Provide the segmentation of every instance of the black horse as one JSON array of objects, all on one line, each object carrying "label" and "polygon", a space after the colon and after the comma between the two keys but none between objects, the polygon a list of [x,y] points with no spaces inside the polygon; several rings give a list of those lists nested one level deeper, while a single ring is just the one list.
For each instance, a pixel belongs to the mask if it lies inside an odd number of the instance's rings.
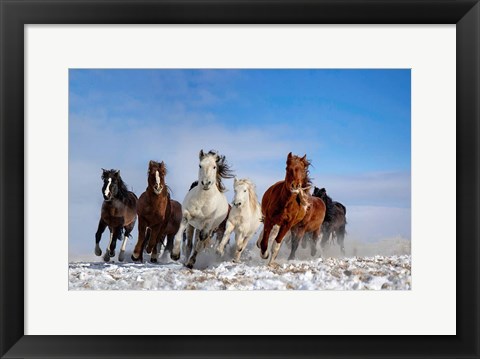
[{"label": "black horse", "polygon": [[124,236],[122,246],[118,258],[119,262],[124,260],[126,243],[129,236],[134,227],[137,216],[136,207],[138,198],[134,193],[128,190],[120,175],[120,170],[108,170],[102,169],[103,172],[101,177],[103,181],[102,194],[104,199],[101,210],[101,215],[95,237],[96,243],[95,254],[100,257],[102,253],[99,244],[102,234],[108,225],[110,232],[110,240],[103,258],[107,263],[115,254],[116,242],[121,239],[122,232],[124,231]]},{"label": "black horse", "polygon": [[322,228],[322,232],[321,247],[324,248],[329,241],[331,234],[332,238],[336,238],[337,243],[340,247],[342,254],[345,255],[344,240],[346,232],[346,207],[341,203],[333,201],[327,194],[325,188],[318,189],[316,186],[314,189],[313,196],[321,198],[324,202],[326,206],[326,212]]}]

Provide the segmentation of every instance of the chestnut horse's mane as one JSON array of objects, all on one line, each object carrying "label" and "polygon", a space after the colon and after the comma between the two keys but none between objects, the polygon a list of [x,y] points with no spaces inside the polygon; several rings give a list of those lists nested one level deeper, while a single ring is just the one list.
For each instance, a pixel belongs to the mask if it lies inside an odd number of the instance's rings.
[{"label": "chestnut horse's mane", "polygon": [[311,165],[311,161],[306,158],[303,159],[302,157],[296,155],[292,155],[292,160],[299,161],[303,161],[305,166],[305,177],[302,183],[302,186],[303,188],[311,186],[312,184],[313,183],[311,178],[310,177],[310,171],[309,169]]}]

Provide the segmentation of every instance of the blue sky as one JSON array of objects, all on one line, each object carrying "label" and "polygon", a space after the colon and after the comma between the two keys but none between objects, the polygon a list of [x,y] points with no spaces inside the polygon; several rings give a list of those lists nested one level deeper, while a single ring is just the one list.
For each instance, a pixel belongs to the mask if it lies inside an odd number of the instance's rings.
[{"label": "blue sky", "polygon": [[[69,256],[92,252],[95,232],[102,200],[100,175],[102,167],[120,169],[124,180],[139,195],[145,190],[147,165],[150,159],[165,161],[169,170],[167,182],[173,191],[173,197],[181,202],[192,181],[196,179],[199,149],[214,149],[225,155],[239,178],[250,177],[257,185],[259,199],[268,186],[284,177],[285,161],[288,151],[301,155],[306,154],[313,164],[311,172],[315,185],[326,188],[330,195],[352,209],[349,213],[350,234],[355,238],[368,241],[399,235],[410,239],[411,93],[410,70],[115,70],[70,69],[69,75]],[[233,192],[231,183],[227,181],[229,200]]]}]

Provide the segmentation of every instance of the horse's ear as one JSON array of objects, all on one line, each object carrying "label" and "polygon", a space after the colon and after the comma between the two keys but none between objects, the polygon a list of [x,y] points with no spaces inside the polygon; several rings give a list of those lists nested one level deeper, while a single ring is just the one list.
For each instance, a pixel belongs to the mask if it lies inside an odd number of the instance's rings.
[{"label": "horse's ear", "polygon": [[290,152],[287,157],[287,164],[290,162],[293,156],[292,157],[292,152]]},{"label": "horse's ear", "polygon": [[235,175],[234,180],[234,186],[238,181],[238,179]]},{"label": "horse's ear", "polygon": [[116,170],[115,173],[114,173],[117,178],[120,176],[120,170]]},{"label": "horse's ear", "polygon": [[152,160],[150,160],[149,163],[149,168],[153,166],[154,165],[154,161]]},{"label": "horse's ear", "polygon": [[306,154],[300,159],[305,163],[307,162],[307,155]]},{"label": "horse's ear", "polygon": [[199,155],[199,159],[202,160],[205,155],[203,150],[204,149],[200,150]]}]

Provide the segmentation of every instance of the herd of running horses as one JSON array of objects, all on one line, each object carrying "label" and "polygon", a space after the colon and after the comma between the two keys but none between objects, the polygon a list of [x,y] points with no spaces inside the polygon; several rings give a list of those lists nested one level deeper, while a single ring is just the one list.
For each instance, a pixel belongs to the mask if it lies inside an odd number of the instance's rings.
[{"label": "herd of running horses", "polygon": [[[333,201],[327,194],[325,189],[314,188],[313,195],[309,194],[312,184],[309,174],[310,163],[306,156],[301,157],[289,153],[287,157],[285,179],[274,184],[267,189],[260,204],[253,183],[247,179],[236,179],[224,156],[214,151],[205,152],[201,150],[199,154],[198,180],[193,182],[182,204],[172,199],[166,182],[167,170],[164,162],[149,161],[147,187],[139,198],[127,188],[120,175],[120,170],[103,170],[102,177],[103,182],[102,193],[104,198],[96,238],[95,254],[101,257],[100,239],[107,226],[110,232],[110,239],[103,258],[107,262],[115,256],[116,242],[124,237],[117,260],[124,261],[126,245],[138,217],[138,239],[131,257],[133,261],[143,262],[144,251],[150,256],[150,262],[158,262],[159,249],[164,246],[164,253],[170,253],[171,259],[178,261],[182,252],[187,267],[193,268],[199,252],[211,243],[211,238],[216,237],[215,245],[217,254],[223,257],[225,246],[229,241],[231,233],[235,232],[235,247],[233,261],[238,262],[249,241],[263,223],[263,228],[257,242],[262,258],[269,259],[269,264],[274,263],[284,238],[288,237],[291,245],[290,259],[294,259],[299,243],[305,248],[310,241],[312,257],[316,255],[318,241],[321,236],[320,247],[335,241],[345,255],[344,243],[346,220],[346,208],[341,203]],[[234,177],[234,198],[230,206],[224,193],[226,189],[222,180]]]}]

